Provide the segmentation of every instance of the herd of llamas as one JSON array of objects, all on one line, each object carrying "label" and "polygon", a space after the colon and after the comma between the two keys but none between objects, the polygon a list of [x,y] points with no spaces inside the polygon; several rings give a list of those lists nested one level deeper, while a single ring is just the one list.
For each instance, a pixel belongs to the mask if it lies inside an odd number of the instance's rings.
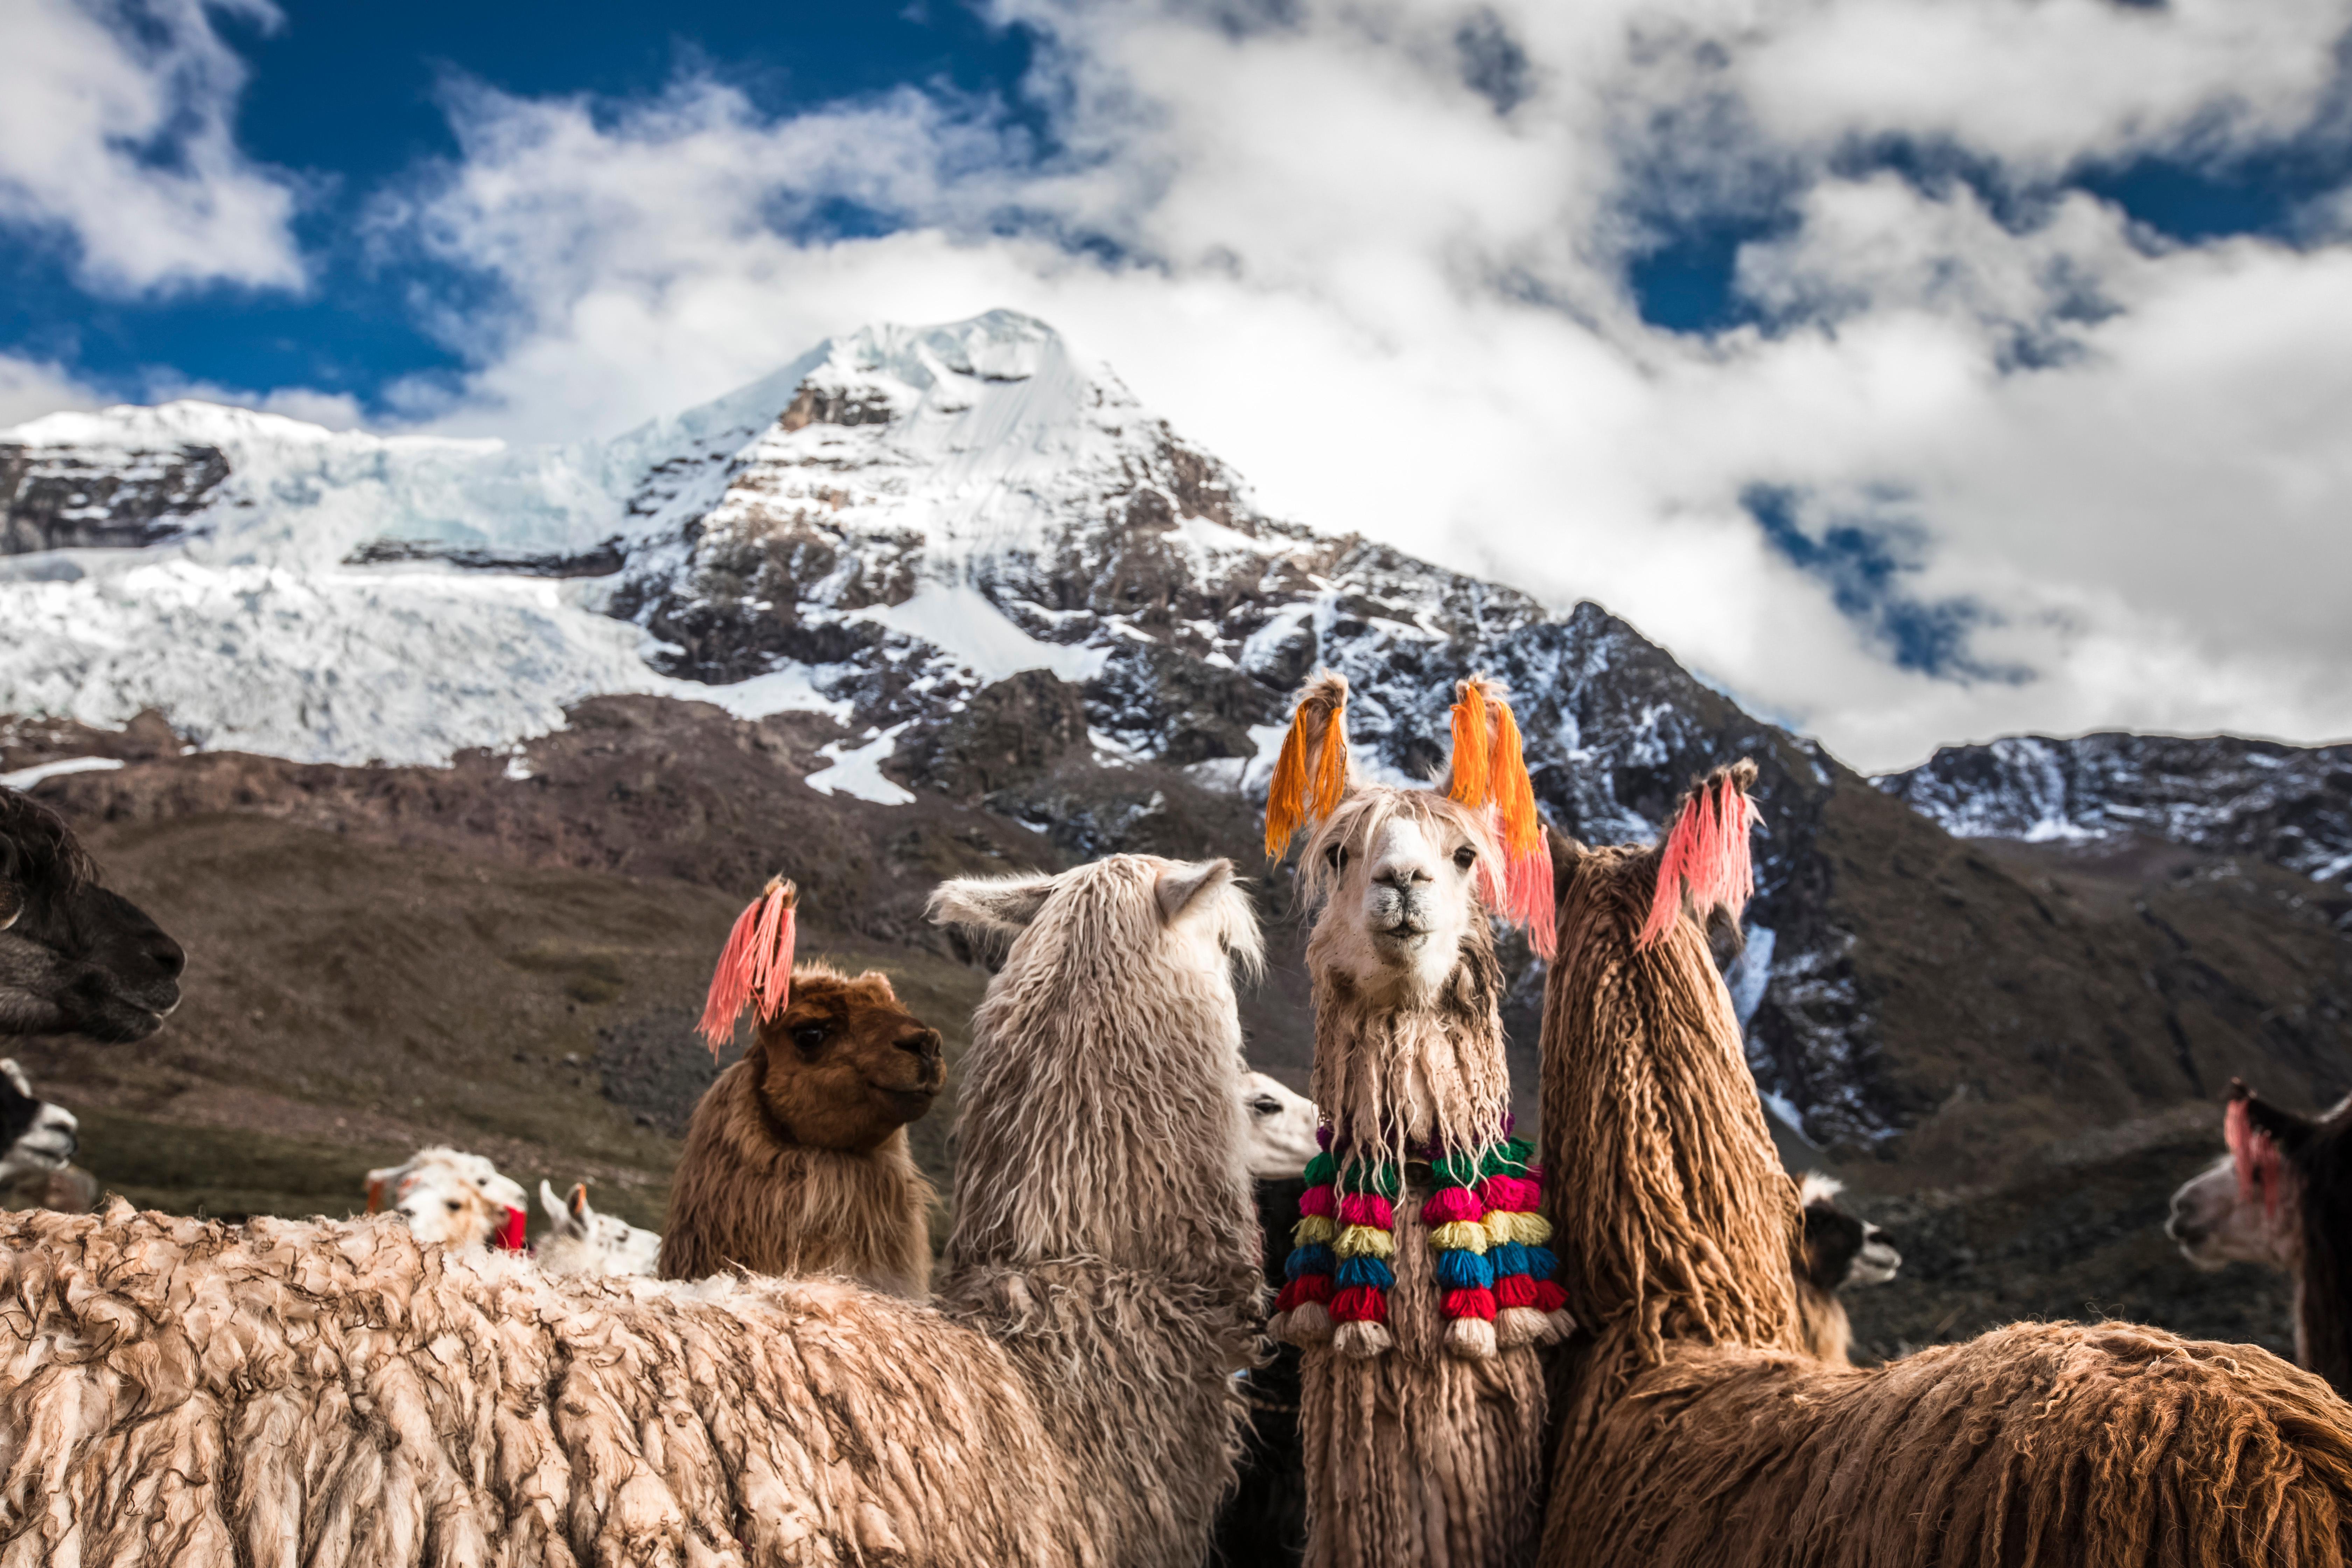
[{"label": "herd of llamas", "polygon": [[[1268,792],[1265,847],[1278,863],[1297,842],[1317,1041],[1309,1099],[1245,1068],[1234,986],[1262,963],[1255,907],[1230,864],[1120,854],[1061,873],[946,882],[931,915],[1003,949],[961,1063],[951,1230],[938,1258],[906,1131],[945,1087],[942,1043],[880,976],[793,961],[797,889],[779,878],[741,915],[714,973],[702,1029],[715,1054],[751,1015],[747,1046],[696,1108],[658,1237],[541,1183],[535,1247],[523,1189],[479,1156],[436,1147],[369,1175],[364,1217],[222,1224],[133,1212],[73,1167],[75,1121],[0,1062],[0,1181],[26,1205],[0,1221],[0,1564],[175,1563],[372,1568],[414,1563],[1192,1564],[1304,1559],[1323,1568],[1769,1564],[2343,1564],[2352,1550],[2352,1310],[2345,1298],[2351,1104],[2304,1118],[2233,1086],[2222,1160],[2180,1190],[2168,1230],[2198,1266],[2254,1260],[2294,1276],[2299,1360],[2126,1324],[2021,1323],[1869,1370],[1852,1366],[1842,1290],[1889,1279],[1900,1255],[1820,1176],[1791,1180],[1776,1157],[1708,934],[1748,897],[1749,763],[1695,783],[1656,846],[1585,847],[1540,824],[1506,693],[1482,679],[1456,686],[1447,772],[1429,789],[1368,783],[1351,772],[1345,679],[1323,671],[1301,689]],[[0,789],[0,1034],[143,1038],[176,1006],[184,956],[37,803]],[[1522,926],[1546,969],[1538,1131],[1517,1137],[1503,1047],[1497,924]]]}]

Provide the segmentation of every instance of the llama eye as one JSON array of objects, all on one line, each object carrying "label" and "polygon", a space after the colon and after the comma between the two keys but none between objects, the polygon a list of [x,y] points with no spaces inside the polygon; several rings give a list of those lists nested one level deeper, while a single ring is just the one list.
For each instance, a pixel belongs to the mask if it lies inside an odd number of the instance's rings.
[{"label": "llama eye", "polygon": [[793,1037],[797,1047],[804,1052],[814,1052],[823,1045],[826,1033],[824,1026],[820,1025],[803,1026],[793,1031]]},{"label": "llama eye", "polygon": [[1466,845],[1454,851],[1454,860],[1458,868],[1466,871],[1475,863],[1476,853],[1474,847]]},{"label": "llama eye", "polygon": [[445,1205],[447,1211],[454,1214],[460,1211],[461,1205],[459,1202],[455,1200],[447,1200]]},{"label": "llama eye", "polygon": [[1343,869],[1347,859],[1347,854],[1345,847],[1334,844],[1326,852],[1326,860],[1332,869],[1337,870]]},{"label": "llama eye", "polygon": [[1280,1107],[1277,1102],[1270,1099],[1262,1099],[1255,1101],[1252,1108],[1255,1115],[1265,1117],[1270,1117],[1278,1113]]}]

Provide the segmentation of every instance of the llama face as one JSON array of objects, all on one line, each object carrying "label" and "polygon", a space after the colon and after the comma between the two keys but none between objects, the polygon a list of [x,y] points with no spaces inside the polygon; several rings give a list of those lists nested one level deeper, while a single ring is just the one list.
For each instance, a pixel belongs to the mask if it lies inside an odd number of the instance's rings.
[{"label": "llama face", "polygon": [[657,1271],[661,1236],[592,1209],[584,1184],[575,1184],[568,1199],[559,1198],[550,1184],[542,1179],[540,1189],[541,1205],[552,1226],[533,1254],[544,1270],[551,1274],[584,1274],[606,1277],[653,1277]]},{"label": "llama face", "polygon": [[1313,938],[1314,961],[1337,965],[1368,1000],[1419,1003],[1436,995],[1459,963],[1465,941],[1486,929],[1486,913],[1479,900],[1480,878],[1498,871],[1496,847],[1481,823],[1468,812],[1433,792],[1381,788],[1358,791],[1309,839],[1304,862],[1307,892],[1326,904]]},{"label": "llama face", "polygon": [[2239,1260],[2284,1268],[2289,1265],[2286,1230],[2271,1221],[2262,1193],[2242,1193],[2233,1156],[2225,1154],[2175,1193],[2165,1229],[2194,1267],[2211,1272]]},{"label": "llama face", "polygon": [[142,910],[98,883],[93,867],[56,815],[14,791],[0,787],[0,1035],[79,1033],[116,1044],[152,1036],[179,1002],[184,953]]},{"label": "llama face", "polygon": [[1317,1136],[1318,1119],[1315,1103],[1262,1073],[1246,1073],[1242,1083],[1242,1101],[1247,1132],[1244,1149],[1247,1173],[1255,1181],[1297,1178],[1319,1150]]},{"label": "llama face", "polygon": [[789,1005],[774,1020],[761,1024],[750,1050],[762,1105],[787,1135],[782,1142],[848,1152],[871,1151],[898,1128],[926,1113],[945,1084],[942,1037],[913,1017],[898,1000],[887,978],[876,971],[852,978],[818,969],[796,970]]},{"label": "llama face", "polygon": [[0,1058],[0,1177],[10,1177],[27,1171],[61,1169],[77,1151],[78,1121],[68,1110],[35,1098],[26,1076],[14,1059]]},{"label": "llama face", "polygon": [[1839,1208],[1835,1202],[1843,1184],[1811,1172],[1799,1183],[1803,1217],[1802,1256],[1805,1279],[1826,1292],[1887,1283],[1900,1270],[1901,1256],[1881,1227]]}]

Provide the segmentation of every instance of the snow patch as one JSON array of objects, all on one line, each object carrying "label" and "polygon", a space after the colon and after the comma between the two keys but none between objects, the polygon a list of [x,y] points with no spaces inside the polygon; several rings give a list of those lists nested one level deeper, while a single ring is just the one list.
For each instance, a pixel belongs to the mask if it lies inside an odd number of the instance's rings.
[{"label": "snow patch", "polygon": [[850,618],[868,620],[934,645],[959,660],[987,684],[1029,669],[1048,669],[1066,681],[1080,683],[1098,674],[1108,658],[1108,650],[1045,643],[1030,636],[969,582],[928,582],[903,604],[854,611]]},{"label": "snow patch", "polygon": [[828,796],[842,794],[879,805],[900,805],[912,803],[917,796],[881,773],[879,764],[894,754],[897,735],[907,726],[902,724],[889,729],[864,746],[845,751],[840,742],[827,742],[815,754],[831,759],[831,765],[807,775],[803,782],[811,788]]},{"label": "snow patch", "polygon": [[46,779],[89,772],[110,771],[121,768],[126,764],[120,759],[87,756],[57,761],[0,774],[0,785],[21,791],[28,790]]}]

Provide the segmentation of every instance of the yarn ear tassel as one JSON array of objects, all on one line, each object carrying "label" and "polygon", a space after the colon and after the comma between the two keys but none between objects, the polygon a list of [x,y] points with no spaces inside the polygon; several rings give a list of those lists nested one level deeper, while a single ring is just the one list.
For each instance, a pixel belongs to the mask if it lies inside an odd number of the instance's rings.
[{"label": "yarn ear tassel", "polygon": [[2275,1141],[2252,1123],[2249,1095],[2236,1093],[2225,1110],[2225,1138],[2232,1155],[2242,1200],[2251,1200],[2259,1193],[2263,1202],[2266,1216],[2275,1218],[2282,1191],[2279,1176],[2280,1159]]},{"label": "yarn ear tassel", "polygon": [[771,1020],[787,1006],[793,958],[797,888],[789,879],[772,878],[761,895],[738,916],[714,972],[698,1030],[715,1056],[732,1037],[738,1019],[746,1007],[755,1007],[760,1020]]},{"label": "yarn ear tassel", "polygon": [[1303,827],[1333,813],[1346,794],[1348,776],[1348,744],[1345,723],[1348,686],[1344,676],[1324,669],[1307,684],[1294,705],[1292,718],[1270,782],[1265,827],[1265,847],[1269,860],[1280,860],[1294,836]]},{"label": "yarn ear tassel", "polygon": [[1496,684],[1481,674],[1457,683],[1457,700],[1453,708],[1453,752],[1449,798],[1475,810],[1488,809],[1505,865],[1497,870],[1481,868],[1480,895],[1497,914],[1526,928],[1533,949],[1547,960],[1555,953],[1554,899],[1550,862],[1524,756],[1524,741],[1510,705]]},{"label": "yarn ear tassel", "polygon": [[1673,925],[1686,899],[1702,921],[1715,909],[1724,909],[1736,921],[1754,890],[1748,843],[1754,815],[1745,789],[1755,778],[1754,763],[1743,761],[1712,773],[1689,793],[1664,844],[1654,902],[1635,945],[1639,950],[1653,946]]}]

